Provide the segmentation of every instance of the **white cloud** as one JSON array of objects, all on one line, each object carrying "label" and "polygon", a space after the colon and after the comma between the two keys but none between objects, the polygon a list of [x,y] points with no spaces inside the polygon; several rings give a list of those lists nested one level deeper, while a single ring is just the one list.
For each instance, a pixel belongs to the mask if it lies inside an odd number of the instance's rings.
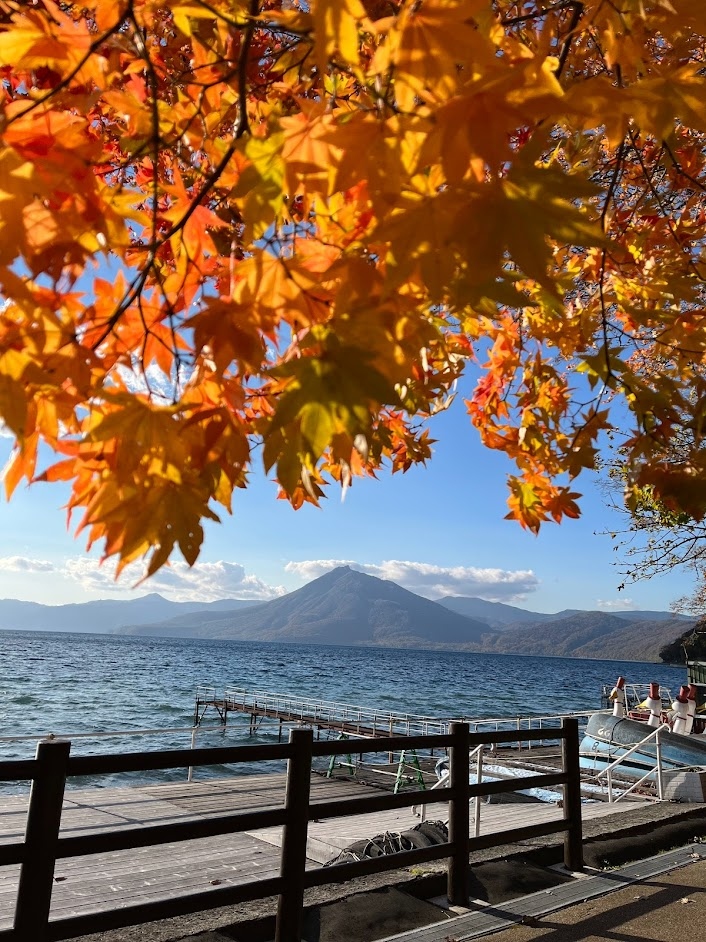
[{"label": "white cloud", "polygon": [[[286,590],[282,585],[271,585],[247,571],[242,564],[228,561],[200,562],[191,567],[179,560],[138,585],[143,571],[138,564],[128,567],[116,582],[115,577],[115,562],[111,559],[101,566],[95,557],[77,556],[58,562],[21,556],[0,558],[0,574],[48,573],[45,589],[49,589],[52,582],[62,582],[64,591],[70,583],[81,588],[84,598],[114,598],[156,592],[172,600],[205,602],[226,598],[235,598],[265,601],[285,594]],[[436,598],[447,595],[477,596],[491,601],[518,602],[538,588],[540,582],[531,570],[510,571],[496,568],[444,567],[418,562],[388,560],[378,564],[365,564],[350,560],[327,559],[289,562],[285,570],[308,582],[339,566],[348,565],[352,568],[376,577],[390,580],[424,597]],[[598,603],[608,607],[612,603]]]},{"label": "white cloud", "polygon": [[[127,567],[118,580],[115,579],[115,560],[109,560],[102,566],[95,557],[77,556],[54,562],[47,560],[16,555],[0,557],[0,574],[4,594],[8,597],[18,591],[27,593],[27,589],[36,583],[36,599],[54,604],[57,594],[64,602],[73,601],[79,602],[97,598],[125,598],[155,592],[174,601],[208,602],[228,598],[266,601],[284,594],[286,590],[282,585],[270,585],[255,575],[248,573],[242,564],[227,561],[201,562],[191,567],[180,561],[165,567],[147,581],[139,583],[144,571],[140,563]],[[38,583],[33,574],[43,573],[45,577]]]},{"label": "white cloud", "polygon": [[153,362],[144,370],[139,362],[139,358],[135,358],[132,370],[122,365],[117,369],[127,388],[132,392],[149,394],[156,403],[167,405],[172,403],[186,384],[193,372],[192,366],[185,364],[180,365],[178,373],[174,372],[171,376],[167,374]]},{"label": "white cloud", "polygon": [[8,557],[0,557],[0,572],[19,572],[23,573],[36,572],[52,572],[57,571],[57,567],[50,561],[19,556],[10,556]]},{"label": "white cloud", "polygon": [[621,599],[605,600],[598,599],[596,604],[597,604],[598,609],[606,611],[623,611],[634,610],[636,606],[634,602],[631,598],[619,598]]},{"label": "white cloud", "polygon": [[[247,573],[241,564],[224,561],[198,563],[190,568],[183,562],[177,562],[165,567],[139,586],[140,592],[156,592],[174,601],[212,601],[231,597],[254,600],[269,600],[285,593],[283,586],[271,586],[256,576]],[[65,573],[90,593],[124,594],[132,591],[141,577],[141,570],[136,566],[128,567],[116,583],[115,578],[115,565],[111,560],[101,566],[96,559],[85,557],[75,557],[65,561]]]},{"label": "white cloud", "polygon": [[165,567],[152,577],[147,584],[154,590],[177,600],[191,600],[206,601],[232,597],[255,600],[268,600],[286,593],[284,586],[271,586],[255,575],[248,574],[242,565],[225,561],[198,563],[190,568],[184,562],[176,562],[169,567]]},{"label": "white cloud", "polygon": [[296,574],[306,581],[310,581],[339,566],[347,566],[367,574],[392,581],[424,597],[433,598],[450,595],[477,596],[489,601],[510,602],[520,601],[539,587],[539,580],[532,570],[518,570],[512,571],[493,568],[461,567],[444,567],[419,562],[388,560],[378,564],[364,564],[351,560],[329,560],[290,561],[285,567],[285,571]]}]

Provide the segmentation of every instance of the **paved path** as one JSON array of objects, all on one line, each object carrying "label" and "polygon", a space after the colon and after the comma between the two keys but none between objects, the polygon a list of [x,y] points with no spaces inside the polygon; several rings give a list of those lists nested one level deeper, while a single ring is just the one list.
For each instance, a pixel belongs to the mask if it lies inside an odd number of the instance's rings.
[{"label": "paved path", "polygon": [[[627,898],[634,902],[652,900],[633,910],[642,921],[665,903],[654,890],[661,887],[665,879],[671,879],[671,903],[675,888],[680,889],[679,906],[691,906],[697,904],[687,891],[699,887],[699,879],[706,871],[706,848],[703,853],[699,845],[692,845],[623,866],[615,870],[590,873],[548,889],[499,904],[476,907],[471,911],[402,933],[377,939],[383,942],[469,942],[492,935],[495,942],[529,942],[536,939],[557,942],[612,938],[627,942],[626,936],[620,934],[593,936],[593,928],[582,925],[585,915],[594,912],[613,915],[602,921],[617,924],[615,913],[620,910]],[[658,942],[699,942],[705,937],[703,932],[678,935],[670,929],[668,919],[665,925],[668,931]],[[706,913],[706,894],[699,888],[697,908],[703,917]],[[568,936],[556,927],[574,926],[574,933]],[[657,942],[651,933],[637,938]],[[682,926],[689,920],[680,919]],[[696,862],[701,869],[694,869]]]},{"label": "paved path", "polygon": [[706,859],[646,880],[597,899],[592,899],[539,918],[535,925],[518,925],[492,935],[493,942],[613,942],[699,942],[706,938]]}]

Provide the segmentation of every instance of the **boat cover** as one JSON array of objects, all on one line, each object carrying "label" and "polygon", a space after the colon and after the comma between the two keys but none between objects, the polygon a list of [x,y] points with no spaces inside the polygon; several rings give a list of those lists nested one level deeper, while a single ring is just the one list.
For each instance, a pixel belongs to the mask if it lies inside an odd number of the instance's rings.
[{"label": "boat cover", "polygon": [[[617,717],[603,713],[596,713],[590,717],[580,749],[581,754],[585,756],[595,756],[597,745],[601,751],[607,751],[616,758],[626,749],[644,739],[653,730],[646,723],[626,718]],[[660,736],[663,763],[668,766],[685,767],[706,766],[706,735],[696,735],[684,736],[663,730]],[[639,753],[656,761],[656,743],[652,740],[640,748]]]}]

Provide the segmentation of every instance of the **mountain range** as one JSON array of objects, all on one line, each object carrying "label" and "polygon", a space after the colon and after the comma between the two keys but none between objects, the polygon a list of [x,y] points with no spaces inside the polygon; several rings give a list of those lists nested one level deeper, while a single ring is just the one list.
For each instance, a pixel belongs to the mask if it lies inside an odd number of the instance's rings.
[{"label": "mountain range", "polygon": [[107,633],[127,624],[157,622],[174,617],[178,614],[194,613],[207,614],[214,612],[230,611],[255,604],[248,600],[229,599],[210,602],[173,602],[153,593],[142,597],[123,600],[99,600],[82,603],[52,605],[9,599],[0,599],[0,629]]},{"label": "mountain range", "polygon": [[597,611],[569,610],[546,614],[471,597],[445,597],[432,602],[393,583],[342,566],[288,594],[267,602],[227,599],[209,603],[172,602],[154,594],[131,600],[107,600],[59,606],[0,599],[0,629],[116,632],[142,636],[185,637],[332,644],[360,644],[393,647],[446,648],[489,653],[551,655],[606,659],[659,660],[659,649],[682,634],[693,620],[660,611],[625,611],[613,614]]}]

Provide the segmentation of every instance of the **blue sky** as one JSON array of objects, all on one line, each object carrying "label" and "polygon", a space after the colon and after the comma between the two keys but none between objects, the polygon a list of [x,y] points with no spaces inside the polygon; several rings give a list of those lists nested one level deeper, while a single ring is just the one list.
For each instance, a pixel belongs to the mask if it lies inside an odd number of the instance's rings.
[{"label": "blue sky", "polygon": [[[691,589],[690,573],[676,571],[669,576],[616,589],[622,581],[611,539],[599,533],[625,525],[618,514],[608,509],[590,474],[577,480],[574,488],[583,493],[581,519],[546,525],[537,538],[505,518],[506,476],[513,469],[505,457],[481,447],[459,396],[449,411],[434,418],[429,427],[436,440],[433,461],[404,475],[381,474],[378,480],[355,480],[343,503],[336,488],[320,510],[307,505],[295,513],[287,503],[276,499],[276,486],[259,471],[247,491],[236,492],[233,517],[225,517],[221,526],[208,524],[201,558],[192,570],[179,561],[135,590],[135,571],[115,582],[109,565],[98,567],[99,552],[86,553],[84,537],[72,538],[62,506],[68,493],[61,485],[38,484],[28,489],[19,488],[10,503],[0,503],[0,598],[16,598],[54,604],[104,598],[125,598],[154,591],[176,600],[209,600],[228,597],[267,599],[296,588],[343,562],[432,598],[448,594],[477,596],[550,613],[567,607],[589,609],[668,609],[670,602]],[[10,439],[0,437],[0,462],[4,463],[10,452]]]}]

